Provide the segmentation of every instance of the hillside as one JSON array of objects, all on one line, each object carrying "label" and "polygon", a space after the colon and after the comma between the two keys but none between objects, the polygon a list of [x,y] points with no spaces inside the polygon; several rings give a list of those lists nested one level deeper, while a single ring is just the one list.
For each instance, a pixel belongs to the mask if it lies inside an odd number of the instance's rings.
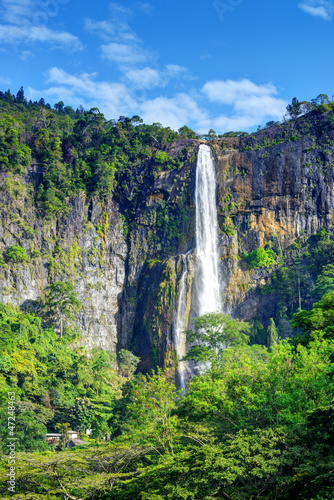
[{"label": "hillside", "polygon": [[[21,95],[16,100],[3,93],[0,101],[1,125],[1,193],[1,269],[0,302],[17,305],[24,311],[38,312],[44,303],[46,287],[59,282],[70,282],[82,305],[74,323],[64,317],[65,326],[77,325],[81,333],[81,345],[112,350],[129,349],[141,358],[140,370],[146,371],[157,364],[175,369],[173,332],[181,274],[184,267],[184,254],[190,251],[187,290],[188,311],[191,319],[191,286],[194,272],[195,226],[194,194],[197,151],[201,140],[185,126],[177,133],[158,124],[144,125],[138,117],[107,121],[97,109],[76,112],[60,103],[52,110],[43,102],[27,104]],[[224,284],[223,309],[240,319],[253,322],[255,339],[266,344],[265,332],[270,318],[274,319],[282,337],[292,334],[287,322],[299,306],[309,309],[316,298],[310,294],[318,275],[331,258],[325,256],[332,247],[333,219],[333,174],[332,163],[334,131],[330,105],[283,124],[272,126],[249,136],[217,138],[214,133],[207,137],[215,159],[218,185],[218,220],[220,229],[221,273]],[[51,323],[60,331],[60,317],[56,315]]]}]

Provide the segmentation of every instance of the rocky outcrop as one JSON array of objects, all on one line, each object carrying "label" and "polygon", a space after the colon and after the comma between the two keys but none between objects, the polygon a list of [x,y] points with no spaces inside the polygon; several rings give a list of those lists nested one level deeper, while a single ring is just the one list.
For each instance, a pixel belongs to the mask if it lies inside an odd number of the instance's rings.
[{"label": "rocky outcrop", "polygon": [[123,224],[117,204],[110,199],[105,205],[93,199],[88,204],[84,194],[68,201],[68,213],[62,217],[39,218],[37,210],[31,203],[31,186],[29,178],[2,176],[1,205],[0,248],[5,256],[8,248],[14,245],[25,249],[28,259],[22,262],[8,261],[1,268],[0,293],[0,301],[17,305],[24,310],[34,309],[35,302],[43,297],[43,290],[49,283],[57,281],[72,281],[82,305],[78,323],[83,335],[82,344],[88,347],[116,350],[117,342],[117,327],[119,320],[118,299],[125,285],[125,264],[127,256],[127,247],[123,233]]}]

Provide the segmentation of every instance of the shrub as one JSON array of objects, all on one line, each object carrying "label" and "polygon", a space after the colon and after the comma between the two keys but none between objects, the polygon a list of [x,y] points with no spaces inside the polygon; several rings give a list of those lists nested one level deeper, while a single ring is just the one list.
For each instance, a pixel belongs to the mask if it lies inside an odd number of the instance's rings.
[{"label": "shrub", "polygon": [[6,262],[12,261],[13,262],[24,262],[28,261],[28,256],[25,249],[20,246],[16,245],[13,245],[8,248],[5,258]]},{"label": "shrub", "polygon": [[248,263],[249,268],[256,269],[262,267],[268,267],[276,264],[276,256],[273,250],[268,249],[258,248],[258,249],[248,254],[243,255],[244,260]]}]

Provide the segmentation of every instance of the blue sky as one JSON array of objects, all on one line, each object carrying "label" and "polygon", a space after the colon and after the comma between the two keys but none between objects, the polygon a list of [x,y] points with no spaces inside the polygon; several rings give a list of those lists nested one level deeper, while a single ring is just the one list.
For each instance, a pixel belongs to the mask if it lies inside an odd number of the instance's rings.
[{"label": "blue sky", "polygon": [[125,0],[120,2],[73,0],[0,0],[0,88],[16,93],[22,84],[27,97],[37,101],[42,97],[52,105],[60,100],[75,108],[82,104],[86,110],[97,106],[108,119],[126,116],[140,115],[146,123],[159,122],[176,130],[185,124],[199,132],[206,132],[212,128],[220,133],[232,130],[253,130],[271,120],[282,120],[286,106],[295,95],[300,100],[309,100],[321,93],[334,94],[333,36],[334,1],[314,0],[166,0],[147,1]]}]

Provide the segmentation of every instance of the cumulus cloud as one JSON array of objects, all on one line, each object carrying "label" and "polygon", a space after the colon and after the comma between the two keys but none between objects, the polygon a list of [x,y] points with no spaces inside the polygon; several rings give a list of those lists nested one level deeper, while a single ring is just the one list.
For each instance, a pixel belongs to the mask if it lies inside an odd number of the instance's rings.
[{"label": "cumulus cloud", "polygon": [[153,6],[151,4],[143,2],[137,2],[137,4],[136,4],[145,14],[150,15],[152,14],[153,10]]},{"label": "cumulus cloud", "polygon": [[142,69],[134,69],[127,71],[124,75],[127,80],[132,83],[134,88],[142,89],[146,89],[159,86],[164,88],[172,79],[177,80],[185,79],[189,80],[193,78],[184,67],[172,64],[167,64],[161,69],[146,67]]},{"label": "cumulus cloud", "polygon": [[247,79],[243,79],[239,81],[227,80],[224,81],[218,80],[208,82],[203,86],[202,91],[208,97],[210,101],[233,105],[241,99],[243,101],[255,96],[263,96],[273,94],[277,94],[277,91],[272,84],[261,85],[257,85]]},{"label": "cumulus cloud", "polygon": [[132,70],[128,71],[125,75],[128,80],[133,83],[136,87],[140,89],[149,88],[161,85],[162,81],[161,76],[158,70],[148,67],[144,67],[146,68],[136,70]]},{"label": "cumulus cloud", "polygon": [[248,129],[257,125],[270,118],[272,119],[281,120],[286,110],[287,102],[277,96],[278,92],[274,85],[269,83],[264,85],[258,85],[247,79],[243,79],[238,81],[231,80],[221,81],[217,80],[207,82],[202,88],[202,93],[207,97],[210,102],[228,106],[230,111],[207,120],[202,121],[199,125],[201,131],[207,130],[208,127],[215,127],[219,130],[237,130]]},{"label": "cumulus cloud", "polygon": [[136,96],[136,89],[141,85],[146,88],[158,82],[162,75],[148,66],[141,72],[134,70],[128,72],[129,82],[132,77],[135,82],[134,88],[123,83],[103,81],[99,80],[97,73],[91,73],[71,74],[58,67],[53,67],[47,73],[47,80],[50,86],[44,90],[28,89],[27,97],[38,101],[42,95],[52,103],[61,100],[75,107],[82,104],[86,110],[97,106],[105,115],[107,119],[116,118],[121,115],[126,116],[140,115],[146,123],[158,122],[175,130],[184,125],[188,125],[198,132],[205,133],[212,128],[221,133],[231,130],[249,130],[266,121],[274,119],[280,120],[286,109],[287,103],[278,97],[276,88],[272,84],[258,85],[249,80],[233,81],[208,81],[199,92],[195,88],[187,93],[178,93],[174,95],[161,95],[151,98],[144,91],[141,97]]},{"label": "cumulus cloud", "polygon": [[202,122],[206,119],[208,119],[208,114],[205,109],[201,109],[195,98],[184,93],[181,93],[171,98],[163,96],[152,99],[147,99],[140,103],[140,113],[145,123],[149,123],[158,122],[165,126],[169,126],[175,130],[186,124],[193,122]]},{"label": "cumulus cloud", "polygon": [[112,15],[116,15],[120,18],[123,17],[127,17],[133,15],[133,11],[129,8],[124,6],[119,3],[115,2],[111,2],[109,5],[109,9],[110,9]]},{"label": "cumulus cloud", "polygon": [[20,56],[21,60],[26,61],[34,57],[35,57],[35,53],[34,55],[31,51],[25,50],[21,52]]},{"label": "cumulus cloud", "polygon": [[187,75],[188,77],[188,71],[185,67],[174,64],[167,64],[165,67],[165,72],[169,77],[174,78]]},{"label": "cumulus cloud", "polygon": [[332,18],[334,11],[334,6],[333,2],[322,0],[308,0],[298,4],[298,7],[305,12],[313,16],[322,18],[323,20],[330,21]]},{"label": "cumulus cloud", "polygon": [[57,67],[53,67],[47,73],[48,82],[52,86],[41,91],[30,87],[27,91],[28,98],[35,99],[40,99],[41,95],[54,100],[54,102],[62,100],[72,104],[72,106],[78,106],[81,104],[87,109],[94,107],[98,107],[109,118],[114,118],[123,115],[131,114],[132,110],[137,108],[137,104],[124,84],[115,82],[97,81],[97,73],[84,73],[77,75],[72,75]]}]

